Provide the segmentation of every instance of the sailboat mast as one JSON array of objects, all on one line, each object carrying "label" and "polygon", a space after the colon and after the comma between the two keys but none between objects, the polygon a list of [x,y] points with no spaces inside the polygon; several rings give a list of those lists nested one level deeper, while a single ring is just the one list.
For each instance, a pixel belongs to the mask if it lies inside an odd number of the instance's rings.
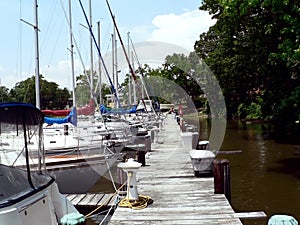
[{"label": "sailboat mast", "polygon": [[[136,86],[136,82],[133,81],[132,83],[133,87],[133,104],[137,104],[137,99]],[[132,58],[132,67],[134,71],[135,66],[134,61],[134,57],[133,53],[131,54]]]},{"label": "sailboat mast", "polygon": [[[93,78],[93,38],[91,34],[90,35],[90,58],[91,62],[90,71],[90,83],[91,87],[90,88],[91,94],[91,98],[93,98],[94,85]],[[89,0],[89,18],[90,28],[92,31],[92,11],[91,0]]]},{"label": "sailboat mast", "polygon": [[34,28],[35,32],[35,54],[36,58],[35,63],[36,61],[35,76],[35,81],[36,99],[36,106],[39,110],[40,108],[40,88],[39,73],[40,75],[39,66],[39,48],[38,31],[39,33],[38,24],[38,4],[37,0],[35,0],[35,24]]},{"label": "sailboat mast", "polygon": [[[113,82],[112,80],[114,87],[116,87],[115,84],[115,63],[114,59],[115,61],[115,55],[114,57],[115,52],[114,50],[115,40],[114,42],[115,38],[115,35],[113,34],[111,34],[112,42],[112,76]],[[116,108],[116,99],[113,99],[114,108]],[[117,91],[116,94],[117,96]]]},{"label": "sailboat mast", "polygon": [[[130,63],[130,61],[129,57],[127,53],[121,37],[121,35],[117,26],[115,18],[113,14],[110,6],[108,0],[106,0],[106,1],[110,14],[112,18],[115,29],[119,38],[120,43],[124,53],[125,57],[126,60],[130,70],[133,79],[137,84],[137,77]],[[146,112],[147,112],[146,105],[144,99],[142,98],[141,100],[144,106]]]},{"label": "sailboat mast", "polygon": [[100,49],[93,34],[90,23],[89,22],[88,18],[86,14],[82,3],[81,0],[79,0],[80,6],[84,15],[84,17],[88,26],[89,30],[95,45],[96,45],[96,47],[97,51],[102,63],[102,65],[108,80],[110,84],[112,93],[114,94],[115,98],[119,103],[117,104],[121,105],[119,101],[119,99],[116,93],[116,91],[113,83],[109,75],[109,73],[107,67],[105,65],[104,60],[100,51]]},{"label": "sailboat mast", "polygon": [[73,43],[72,26],[72,11],[71,0],[69,0],[69,21],[70,39],[70,45],[71,63],[71,74],[72,78],[73,96],[72,94],[73,102],[73,107],[76,107],[76,103],[75,88],[75,81],[74,64],[74,47]]},{"label": "sailboat mast", "polygon": [[[117,41],[115,32],[115,28],[114,30],[115,44],[114,46],[115,52],[114,56],[115,54],[115,85],[117,96],[119,96],[118,81],[119,83],[118,78],[118,72],[119,74],[118,67],[118,57],[117,48],[118,50],[117,45]],[[117,102],[117,108],[120,108],[119,102]]]},{"label": "sailboat mast", "polygon": [[[129,76],[128,79],[128,98],[129,104],[131,107],[132,103],[132,101],[131,94],[132,96],[131,85],[131,76]],[[127,33],[128,43],[128,48],[127,52],[128,50],[128,55],[130,55],[130,41],[129,36],[130,38],[130,32]],[[129,74],[130,72],[130,67],[129,69]]]},{"label": "sailboat mast", "polygon": [[[99,69],[98,67],[99,72],[98,73],[99,89],[99,100],[100,106],[103,102],[102,101],[102,84],[101,69],[101,59],[102,58],[98,57],[98,65]],[[98,30],[98,45],[100,49],[101,47],[101,36],[100,21],[97,22]]]}]

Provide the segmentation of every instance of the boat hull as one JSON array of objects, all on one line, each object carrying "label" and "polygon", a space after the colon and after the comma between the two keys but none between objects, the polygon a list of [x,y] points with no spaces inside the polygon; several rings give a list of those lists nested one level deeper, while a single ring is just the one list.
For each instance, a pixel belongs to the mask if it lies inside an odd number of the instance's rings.
[{"label": "boat hull", "polygon": [[65,196],[61,195],[58,191],[56,183],[52,183],[51,185],[44,189],[39,191],[32,195],[7,207],[0,208],[0,224],[6,225],[10,224],[17,225],[57,225],[60,219],[66,214],[72,212],[77,212],[74,206],[67,200]]},{"label": "boat hull", "polygon": [[70,164],[66,164],[62,163],[61,165],[47,165],[47,169],[50,175],[54,177],[58,185],[60,192],[66,194],[74,194],[87,193],[100,178],[104,176],[104,175],[117,160],[117,155],[113,155],[109,156],[105,156],[91,159],[86,159],[83,161],[78,161]]}]

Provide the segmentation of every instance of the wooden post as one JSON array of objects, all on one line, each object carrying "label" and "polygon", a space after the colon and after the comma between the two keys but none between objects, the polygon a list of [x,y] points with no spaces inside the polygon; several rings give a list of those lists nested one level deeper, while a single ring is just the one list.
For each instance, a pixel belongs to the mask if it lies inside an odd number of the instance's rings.
[{"label": "wooden post", "polygon": [[231,202],[231,193],[230,176],[230,172],[229,161],[226,159],[215,159],[213,163],[214,163],[214,168],[213,172],[214,176],[214,188],[215,194],[225,194],[225,195],[229,202]]},{"label": "wooden post", "polygon": [[146,151],[142,150],[138,150],[137,153],[137,161],[143,165],[141,166],[145,166],[146,164],[145,157]]}]

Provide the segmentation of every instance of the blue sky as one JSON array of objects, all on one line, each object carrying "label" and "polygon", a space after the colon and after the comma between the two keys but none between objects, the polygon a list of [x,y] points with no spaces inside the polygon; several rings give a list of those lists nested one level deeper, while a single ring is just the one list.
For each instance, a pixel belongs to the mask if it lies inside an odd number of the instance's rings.
[{"label": "blue sky", "polygon": [[[127,32],[130,32],[133,42],[152,41],[161,41],[176,44],[191,51],[194,43],[197,39],[200,33],[207,31],[209,26],[214,24],[207,12],[202,12],[198,9],[202,1],[197,0],[117,0],[109,0],[110,4],[116,19],[123,40],[127,45]],[[34,32],[33,28],[19,20],[22,19],[34,25],[34,0],[12,0],[10,1],[0,1],[0,24],[1,28],[0,43],[0,71],[1,85],[11,88],[18,82],[34,74],[35,69]],[[69,41],[69,28],[65,12],[68,17],[68,0],[38,0],[39,23],[40,71],[48,81],[56,82],[62,87],[71,88]],[[72,0],[72,20],[74,37],[79,47],[75,52],[75,75],[82,73],[83,69],[79,59],[79,53],[84,61],[85,69],[90,67],[89,31],[80,24],[86,25],[78,0]],[[101,21],[101,42],[102,54],[109,52],[111,47],[111,37],[113,24],[105,0],[92,0],[92,9],[93,31],[97,36],[96,22]],[[89,15],[88,0],[81,0],[88,15]],[[94,47],[94,59],[98,58]]]}]

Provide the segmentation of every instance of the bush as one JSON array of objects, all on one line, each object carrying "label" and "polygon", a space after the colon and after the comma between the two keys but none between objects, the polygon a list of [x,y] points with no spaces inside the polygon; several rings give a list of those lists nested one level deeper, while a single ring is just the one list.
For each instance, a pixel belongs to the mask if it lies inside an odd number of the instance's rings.
[{"label": "bush", "polygon": [[248,106],[244,104],[243,103],[239,105],[238,110],[238,115],[240,119],[253,120],[259,120],[263,118],[262,116],[261,107],[259,104],[253,102]]},{"label": "bush", "polygon": [[279,106],[274,113],[273,122],[275,130],[275,135],[277,139],[286,139],[289,141],[297,141],[300,135],[300,127],[299,123],[300,117],[300,86],[298,86],[291,94],[291,96],[287,98],[282,100]]}]

